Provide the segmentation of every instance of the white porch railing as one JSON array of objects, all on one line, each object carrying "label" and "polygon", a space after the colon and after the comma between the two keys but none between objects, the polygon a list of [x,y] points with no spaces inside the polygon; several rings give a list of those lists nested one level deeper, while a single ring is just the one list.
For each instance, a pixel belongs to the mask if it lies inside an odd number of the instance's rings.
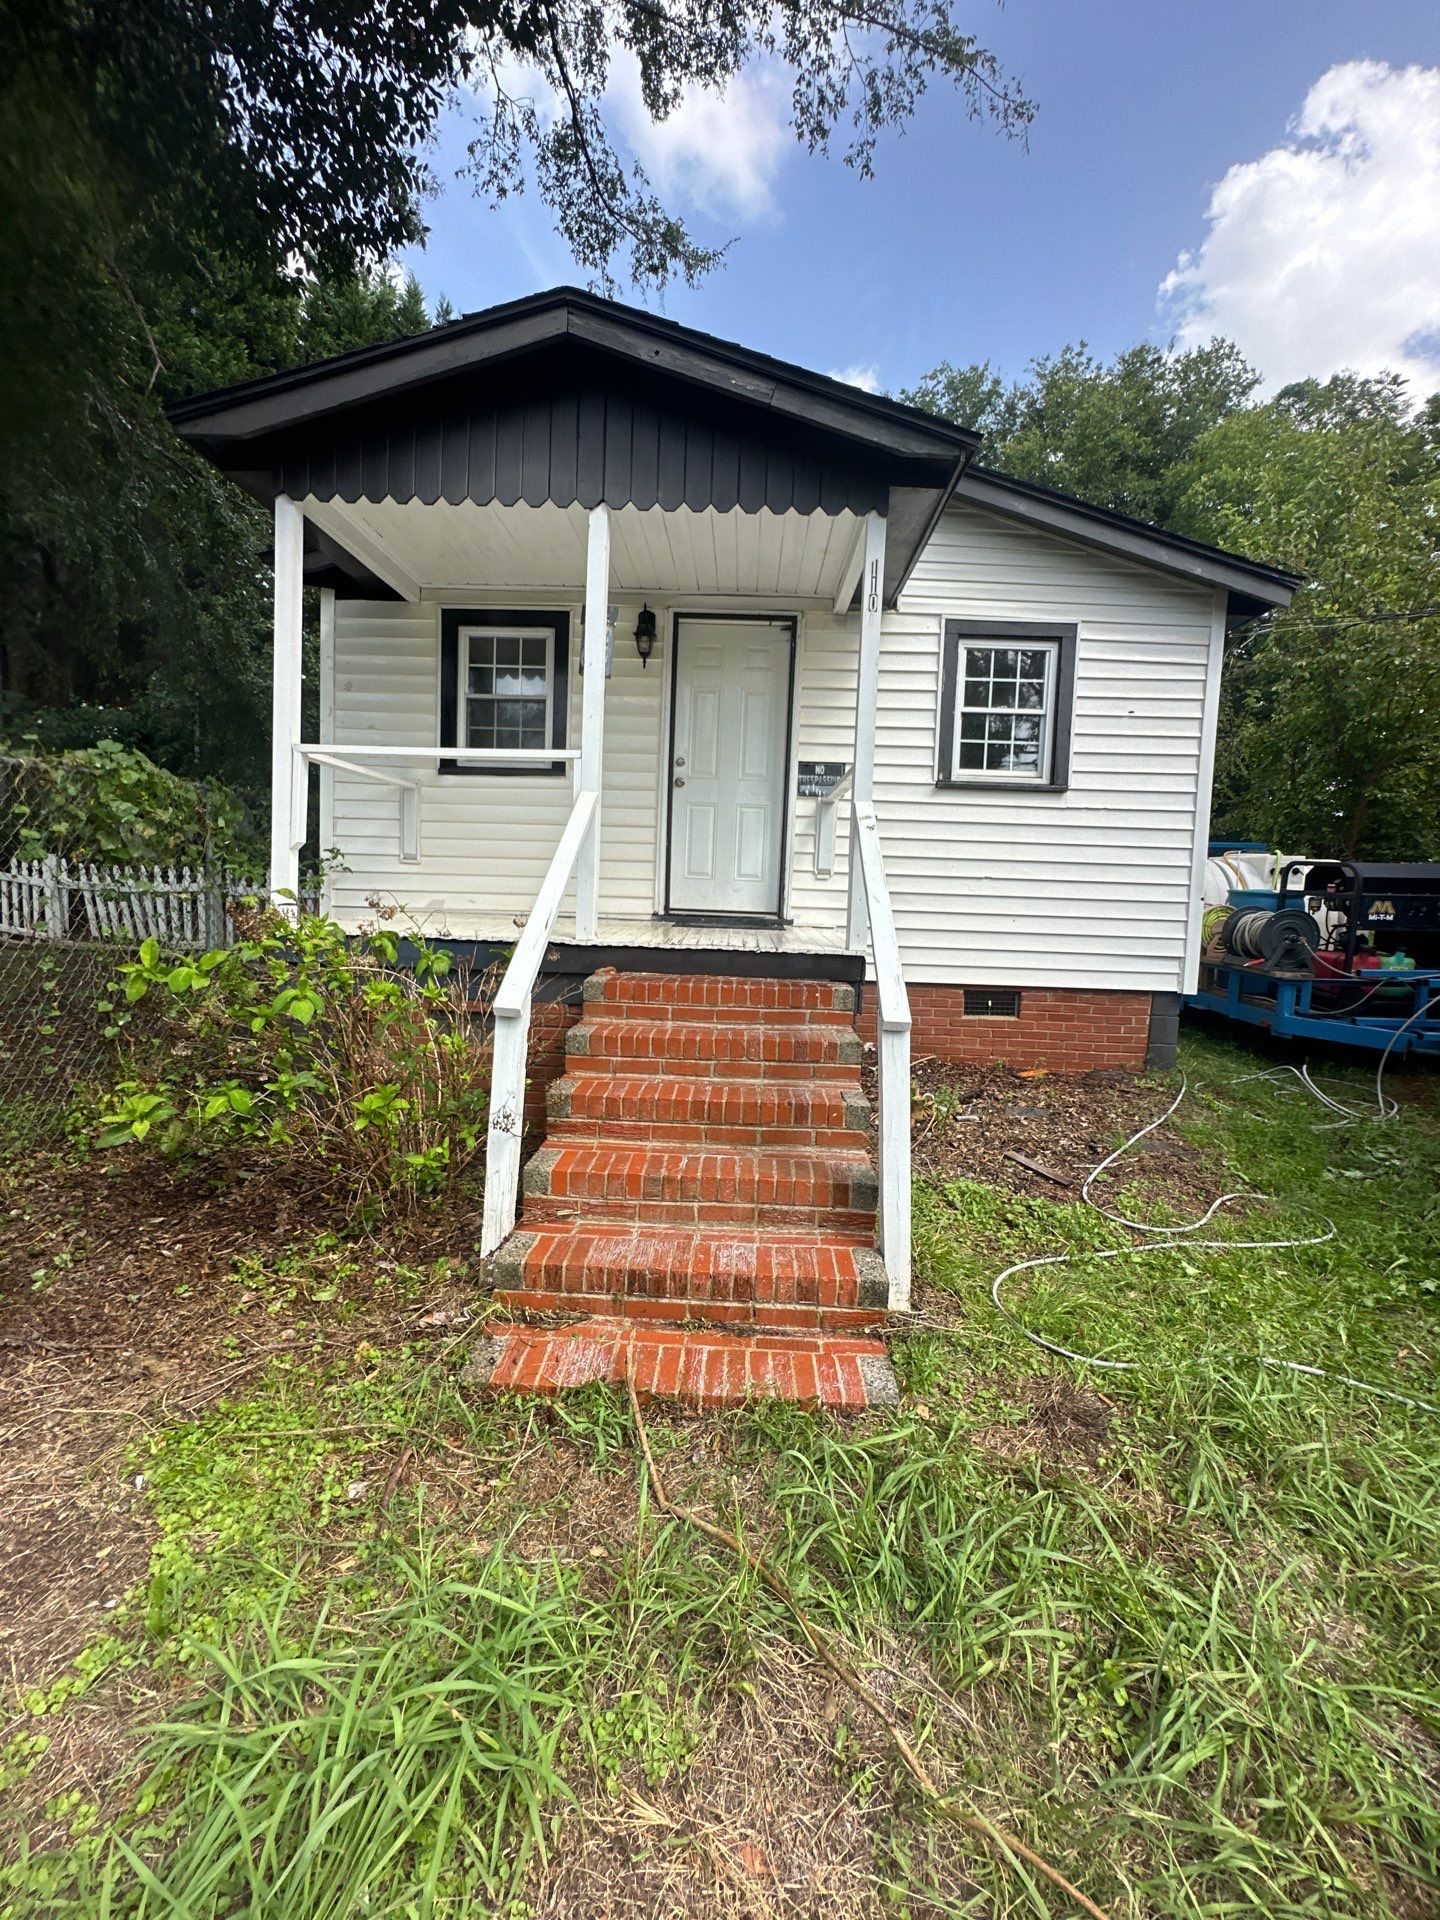
[{"label": "white porch railing", "polygon": [[513,1229],[516,1223],[524,1117],[524,1099],[532,993],[568,885],[594,824],[599,802],[598,790],[584,788],[576,795],[572,810],[493,1004],[493,1048],[481,1257],[494,1253]]},{"label": "white porch railing", "polygon": [[874,806],[857,798],[852,806],[852,846],[857,854],[875,971],[878,1046],[880,1242],[890,1286],[889,1306],[892,1311],[909,1310],[911,1282],[911,1019]]},{"label": "white porch railing", "polygon": [[539,749],[420,747],[363,742],[331,743],[298,742],[292,751],[300,776],[291,782],[291,828],[289,850],[292,856],[305,844],[308,816],[308,788],[302,772],[308,763],[343,772],[398,789],[400,858],[406,861],[419,860],[423,785],[417,777],[391,774],[363,763],[376,758],[423,764],[445,761],[481,768],[491,766],[546,765],[557,762],[578,763],[581,751],[569,748]]}]

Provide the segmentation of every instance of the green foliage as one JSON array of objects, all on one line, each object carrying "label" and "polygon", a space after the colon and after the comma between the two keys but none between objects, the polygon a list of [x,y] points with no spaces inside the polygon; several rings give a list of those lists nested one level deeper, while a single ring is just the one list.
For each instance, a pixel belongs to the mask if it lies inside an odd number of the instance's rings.
[{"label": "green foliage", "polygon": [[308,1920],[366,1910],[458,1915],[505,1896],[518,1884],[531,1849],[544,1850],[546,1808],[563,1791],[557,1754],[576,1706],[584,1640],[574,1575],[555,1578],[492,1555],[465,1578],[444,1575],[433,1557],[397,1561],[398,1595],[371,1613],[359,1638],[340,1632],[323,1610],[303,1646],[294,1646],[283,1600],[263,1623],[254,1650],[238,1659],[218,1645],[198,1650],[212,1683],[197,1707],[156,1730],[138,1806],[155,1814],[128,1835],[117,1834],[99,1879],[98,1900],[112,1916],[186,1915],[195,1920],[243,1911]]},{"label": "green foliage", "polygon": [[355,941],[323,916],[254,912],[238,945],[175,961],[150,938],[120,971],[120,1002],[112,1003],[115,1029],[129,1038],[130,1068],[102,1103],[97,1144],[228,1158],[297,1157],[362,1213],[388,1202],[415,1201],[453,1187],[475,1152],[488,1111],[488,1057],[470,1031],[465,1003],[473,989],[450,978],[449,955],[417,939],[402,966],[399,935],[383,927]]},{"label": "green foliage", "polygon": [[1016,478],[1043,485],[1161,525],[1176,526],[1185,467],[1200,438],[1243,406],[1259,378],[1231,343],[1217,340],[1180,353],[1144,344],[1120,353],[1109,366],[1096,359],[1083,342],[1032,362],[1025,378],[1006,387],[987,362],[958,368],[945,362],[900,398],[982,433],[982,459]]},{"label": "green foliage", "polygon": [[1401,380],[1340,375],[1325,383],[1304,382],[1220,425],[1196,446],[1182,503],[1182,519],[1199,536],[1287,565],[1308,582],[1289,610],[1270,617],[1233,651],[1226,678],[1217,782],[1217,831],[1261,833],[1280,846],[1347,856],[1431,858],[1440,842],[1440,729],[1434,724],[1432,691],[1440,666],[1440,440],[1412,410]]},{"label": "green foliage", "polygon": [[95,746],[47,755],[29,753],[0,761],[0,843],[28,860],[58,852],[68,859],[112,866],[230,863],[254,858],[255,844],[246,833],[244,809],[238,797],[220,784],[200,784],[167,771],[140,753],[108,738]]}]

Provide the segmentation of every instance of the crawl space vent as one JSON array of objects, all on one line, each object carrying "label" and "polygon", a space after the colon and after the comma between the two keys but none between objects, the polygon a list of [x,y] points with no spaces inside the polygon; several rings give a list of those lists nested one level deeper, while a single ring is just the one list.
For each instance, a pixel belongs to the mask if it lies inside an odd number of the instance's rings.
[{"label": "crawl space vent", "polygon": [[966,988],[964,992],[964,1015],[999,1018],[1019,1018],[1021,1003],[1020,991],[1013,989],[1002,989],[994,990]]}]

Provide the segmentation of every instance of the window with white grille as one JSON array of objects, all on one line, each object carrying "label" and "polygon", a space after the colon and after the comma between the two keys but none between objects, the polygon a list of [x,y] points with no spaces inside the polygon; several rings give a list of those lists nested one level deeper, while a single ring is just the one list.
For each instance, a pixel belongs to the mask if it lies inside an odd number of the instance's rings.
[{"label": "window with white grille", "polygon": [[954,772],[967,775],[989,775],[1040,782],[1048,778],[1050,742],[1054,723],[1057,645],[1051,642],[1033,646],[968,645],[964,647]]},{"label": "window with white grille", "polygon": [[1070,623],[953,620],[944,623],[937,739],[936,781],[939,786],[990,786],[1058,793],[1068,786],[1078,629]]},{"label": "window with white grille", "polygon": [[460,689],[461,708],[459,734],[464,745],[473,748],[546,748],[550,745],[554,688],[554,633],[550,631],[488,631],[470,629],[460,632],[464,653]]}]

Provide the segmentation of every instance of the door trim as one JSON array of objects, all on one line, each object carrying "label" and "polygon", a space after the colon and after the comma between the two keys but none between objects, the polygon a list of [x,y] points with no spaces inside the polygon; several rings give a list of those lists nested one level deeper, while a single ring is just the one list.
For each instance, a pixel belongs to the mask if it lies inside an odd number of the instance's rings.
[{"label": "door trim", "polygon": [[663,905],[660,918],[695,921],[696,916],[671,907],[671,866],[673,842],[673,768],[680,660],[680,623],[720,622],[727,624],[761,624],[785,630],[788,645],[784,755],[776,884],[776,905],[773,913],[738,912],[732,915],[719,912],[702,915],[704,923],[765,926],[784,924],[789,867],[788,853],[793,830],[793,762],[798,620],[795,615],[698,611],[674,610],[671,615],[669,714],[666,728]]}]

